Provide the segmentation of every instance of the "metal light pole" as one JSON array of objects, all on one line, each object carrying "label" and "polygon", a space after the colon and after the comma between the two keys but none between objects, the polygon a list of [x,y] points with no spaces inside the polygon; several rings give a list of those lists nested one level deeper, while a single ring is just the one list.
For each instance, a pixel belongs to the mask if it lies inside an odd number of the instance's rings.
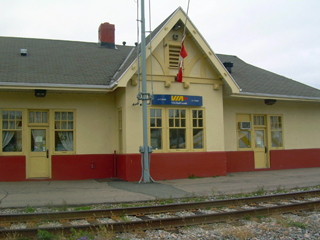
[{"label": "metal light pole", "polygon": [[143,145],[142,149],[140,148],[141,153],[144,155],[143,164],[143,181],[144,183],[148,183],[150,182],[149,161],[149,153],[151,148],[149,148],[148,143],[148,131],[147,110],[147,102],[149,98],[149,94],[147,92],[146,71],[146,53],[145,32],[145,17],[144,0],[141,0],[141,54],[142,76],[142,102],[143,124]]}]

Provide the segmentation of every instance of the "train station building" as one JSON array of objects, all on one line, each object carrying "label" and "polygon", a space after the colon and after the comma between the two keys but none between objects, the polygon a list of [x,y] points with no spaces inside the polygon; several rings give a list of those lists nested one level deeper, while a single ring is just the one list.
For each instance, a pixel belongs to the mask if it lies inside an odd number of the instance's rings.
[{"label": "train station building", "polygon": [[[191,21],[187,20],[184,46],[188,55],[183,61],[183,82],[176,81],[179,65],[179,57],[186,15],[182,9],[178,8],[154,30],[146,40],[147,87],[149,93],[153,93],[153,99],[148,106],[148,122],[149,144],[153,149],[150,165],[150,174],[154,180],[220,176],[236,172],[320,167],[320,90],[311,87],[252,65],[233,55],[216,54]],[[0,158],[0,181],[67,180],[118,178],[128,181],[139,181],[141,174],[141,155],[138,147],[142,145],[142,108],[137,102],[141,81],[140,46],[115,45],[115,25],[103,22],[97,32],[99,43],[6,37],[0,37],[0,93],[1,127],[2,136]]]}]

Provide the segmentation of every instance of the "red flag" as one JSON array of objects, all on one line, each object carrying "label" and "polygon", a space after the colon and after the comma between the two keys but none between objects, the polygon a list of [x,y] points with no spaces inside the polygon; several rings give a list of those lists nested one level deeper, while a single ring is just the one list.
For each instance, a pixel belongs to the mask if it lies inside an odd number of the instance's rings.
[{"label": "red flag", "polygon": [[179,58],[179,71],[177,75],[177,82],[182,82],[182,78],[183,74],[182,72],[183,64],[183,60],[187,55],[187,53],[184,46],[184,43],[185,35],[182,40],[181,48]]}]

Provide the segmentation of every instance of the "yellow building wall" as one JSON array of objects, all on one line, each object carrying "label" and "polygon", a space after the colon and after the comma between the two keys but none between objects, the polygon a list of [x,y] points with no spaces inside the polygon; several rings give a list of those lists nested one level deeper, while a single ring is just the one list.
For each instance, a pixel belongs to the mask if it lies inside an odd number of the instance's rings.
[{"label": "yellow building wall", "polygon": [[[154,94],[188,95],[203,96],[203,107],[205,108],[206,134],[206,151],[224,151],[223,103],[222,86],[215,90],[213,85],[218,83],[222,84],[222,82],[218,77],[219,74],[209,65],[207,57],[188,35],[185,39],[185,47],[188,55],[184,60],[184,81],[191,84],[187,87],[182,83],[175,82],[175,78],[178,72],[178,68],[169,68],[169,45],[181,46],[181,42],[183,33],[183,28],[177,31],[171,29],[158,45],[152,45],[152,69]],[[126,111],[125,122],[125,130],[126,134],[125,145],[125,153],[139,153],[139,146],[143,146],[142,137],[143,132],[142,117],[142,108],[140,105],[134,106],[132,104],[137,102],[138,86],[137,81],[128,81],[126,87],[126,102],[125,107]],[[151,93],[151,64],[149,52],[150,48],[147,51],[147,61],[146,59],[148,93]],[[178,39],[173,38],[174,33],[179,35]],[[136,65],[130,69],[138,70]],[[131,79],[138,79],[136,75]]]},{"label": "yellow building wall", "polygon": [[269,106],[264,104],[264,100],[245,100],[239,99],[235,100],[231,99],[224,99],[224,117],[225,147],[226,151],[237,151],[237,139],[236,135],[237,131],[236,115],[241,113],[246,114],[277,114],[283,116],[283,123],[284,149],[297,149],[316,148],[320,148],[320,103],[314,103],[290,101],[277,101],[275,105]]},{"label": "yellow building wall", "polygon": [[115,149],[119,154],[120,150],[119,141],[119,137],[118,114],[118,110],[121,109],[122,111],[122,153],[125,153],[126,151],[126,128],[127,130],[126,124],[127,120],[126,118],[127,114],[126,112],[127,108],[126,103],[126,89],[124,88],[117,88],[114,93],[115,94],[116,108],[116,113],[115,113],[117,117],[116,120],[114,127],[115,131],[116,129],[116,134],[114,135],[114,139],[117,139],[116,143],[116,147]]},{"label": "yellow building wall", "polygon": [[[206,126],[206,151],[224,151],[224,134],[222,90],[213,90],[212,85],[198,84],[193,84],[187,89],[184,88],[182,83],[172,83],[170,88],[166,88],[162,82],[154,82],[154,94],[188,95],[201,96],[203,97],[203,107],[205,108]],[[126,142],[127,146],[127,153],[139,153],[139,146],[143,146],[142,137],[142,106],[139,105],[135,106],[131,104],[136,102],[136,97],[138,89],[137,86],[133,86],[129,83],[126,89],[126,115],[126,126],[127,138]],[[151,93],[151,84],[148,80],[148,92]],[[158,104],[153,106],[159,106]]]},{"label": "yellow building wall", "polygon": [[[116,124],[117,116],[116,118],[115,98],[113,93],[103,94],[63,93],[53,93],[47,92],[46,98],[38,98],[34,96],[34,91],[30,92],[2,92],[0,95],[0,109],[8,108],[23,109],[34,109],[75,110],[76,119],[75,136],[76,136],[75,143],[76,154],[101,154],[112,153],[117,147],[117,142],[113,140],[117,133],[115,126]],[[26,118],[23,123],[27,123]],[[53,149],[53,144],[51,144],[51,148]],[[23,149],[27,149],[25,145]]]},{"label": "yellow building wall", "polygon": [[[185,78],[188,78],[188,81],[192,81],[196,80],[191,78],[203,79],[209,80],[212,79],[219,80],[218,76],[219,74],[209,65],[207,55],[202,52],[199,48],[199,46],[189,37],[187,35],[184,41],[184,45],[188,55],[184,60],[184,67],[183,65],[184,72],[183,74]],[[169,67],[169,46],[179,46],[180,48],[183,34],[183,30],[181,29],[179,30],[171,30],[157,46],[152,46],[152,71],[155,80],[160,76],[176,76],[177,72],[177,68]],[[150,75],[151,71],[151,66],[150,55],[149,53],[151,48],[147,48],[147,62],[146,60],[147,75]],[[173,39],[173,35],[179,35],[178,39]]]}]

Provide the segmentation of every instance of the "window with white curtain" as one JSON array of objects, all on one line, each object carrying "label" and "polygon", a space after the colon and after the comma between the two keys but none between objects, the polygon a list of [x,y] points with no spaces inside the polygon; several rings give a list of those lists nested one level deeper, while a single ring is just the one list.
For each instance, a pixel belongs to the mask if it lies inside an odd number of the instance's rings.
[{"label": "window with white curtain", "polygon": [[2,152],[22,152],[22,110],[7,110],[5,109],[1,111],[2,123]]},{"label": "window with white curtain", "polygon": [[205,151],[205,108],[195,108],[169,107],[160,107],[153,107],[149,108],[149,113],[148,117],[149,121],[149,142],[155,152],[196,151]]},{"label": "window with white curtain", "polygon": [[54,112],[55,134],[55,151],[58,152],[73,152],[74,150],[74,126],[75,128],[74,119],[74,111],[56,111]]}]

